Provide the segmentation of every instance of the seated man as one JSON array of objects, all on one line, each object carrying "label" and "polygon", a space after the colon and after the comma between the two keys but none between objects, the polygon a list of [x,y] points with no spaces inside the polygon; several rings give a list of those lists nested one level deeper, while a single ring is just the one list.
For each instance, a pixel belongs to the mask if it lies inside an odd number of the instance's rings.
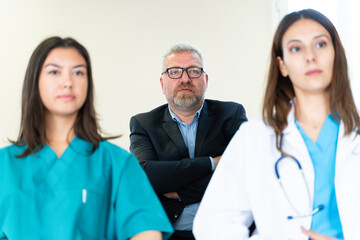
[{"label": "seated man", "polygon": [[153,187],[161,201],[175,230],[174,235],[169,239],[194,239],[192,232],[193,220],[204,192],[224,150],[241,124],[247,120],[245,110],[241,104],[230,102],[224,102],[212,100],[205,100],[205,94],[208,84],[208,76],[204,70],[204,61],[200,50],[188,44],[181,43],[173,46],[165,55],[163,61],[163,71],[160,78],[162,89],[168,103],[146,113],[138,114],[130,119],[130,150],[135,155],[145,171]]}]

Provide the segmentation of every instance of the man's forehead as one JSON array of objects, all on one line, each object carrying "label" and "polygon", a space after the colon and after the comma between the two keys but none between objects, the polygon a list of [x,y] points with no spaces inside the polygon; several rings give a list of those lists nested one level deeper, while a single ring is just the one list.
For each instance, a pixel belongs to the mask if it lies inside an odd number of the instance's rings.
[{"label": "man's forehead", "polygon": [[166,56],[164,60],[164,64],[166,64],[170,63],[174,61],[187,62],[195,62],[202,63],[202,61],[199,55],[195,52],[189,51],[185,51],[187,52],[173,52]]}]

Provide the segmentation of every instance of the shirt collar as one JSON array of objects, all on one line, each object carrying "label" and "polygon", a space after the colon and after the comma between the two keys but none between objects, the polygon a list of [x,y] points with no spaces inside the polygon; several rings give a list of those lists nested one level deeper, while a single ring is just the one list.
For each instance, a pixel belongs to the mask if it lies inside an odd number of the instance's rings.
[{"label": "shirt collar", "polygon": [[[172,118],[172,120],[178,123],[183,123],[180,119],[171,109],[169,105],[168,106],[169,112]],[[204,105],[204,101],[200,108],[195,114],[191,123],[190,124],[198,120],[199,118]]]}]

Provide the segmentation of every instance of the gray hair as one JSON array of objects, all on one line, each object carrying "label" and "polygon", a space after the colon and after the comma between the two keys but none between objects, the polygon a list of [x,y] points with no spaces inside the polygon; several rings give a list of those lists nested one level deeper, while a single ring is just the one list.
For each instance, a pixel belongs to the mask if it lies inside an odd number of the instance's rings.
[{"label": "gray hair", "polygon": [[175,44],[167,50],[163,57],[162,66],[164,69],[164,64],[166,57],[175,52],[177,53],[184,52],[193,52],[197,54],[200,58],[203,64],[204,69],[205,67],[205,62],[202,53],[199,48],[198,48],[195,46],[188,43],[182,42]]}]

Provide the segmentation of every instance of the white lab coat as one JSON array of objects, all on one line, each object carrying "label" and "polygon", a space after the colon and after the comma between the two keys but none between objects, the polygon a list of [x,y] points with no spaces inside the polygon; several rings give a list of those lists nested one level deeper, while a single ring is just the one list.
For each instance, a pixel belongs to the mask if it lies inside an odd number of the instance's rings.
[{"label": "white lab coat", "polygon": [[[265,125],[262,119],[255,119],[243,124],[229,144],[223,155],[206,191],[195,219],[193,232],[197,240],[235,240],[248,239],[248,227],[254,219],[258,232],[249,239],[272,239],[277,240],[286,239],[309,239],[300,231],[300,226],[310,229],[312,216],[290,220],[286,217],[290,215],[297,215],[286,199],[275,174],[274,165],[281,155],[275,145],[275,134],[272,128]],[[337,202],[345,240],[360,240],[360,137],[354,132],[349,136],[344,136],[344,126],[341,122],[340,126],[337,146],[335,176],[335,186]],[[288,125],[284,131],[283,150],[298,159],[303,169],[310,192],[310,197],[306,190],[306,186],[299,170],[295,163],[287,160],[280,163],[278,168],[285,190],[292,202],[301,213],[308,213],[308,207],[312,208],[312,203],[314,188],[314,171],[311,159],[303,139],[294,122],[294,110],[292,109],[288,116]]]}]

